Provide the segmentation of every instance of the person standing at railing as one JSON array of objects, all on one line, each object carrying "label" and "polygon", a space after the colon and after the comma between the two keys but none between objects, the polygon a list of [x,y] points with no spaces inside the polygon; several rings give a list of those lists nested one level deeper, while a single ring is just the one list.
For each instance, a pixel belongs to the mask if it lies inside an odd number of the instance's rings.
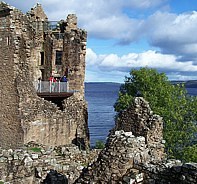
[{"label": "person standing at railing", "polygon": [[63,82],[62,87],[62,91],[65,91],[63,92],[67,91],[67,86],[66,88],[67,83],[68,79],[67,81],[66,75],[65,75],[61,77],[60,81]]},{"label": "person standing at railing", "polygon": [[52,76],[51,75],[49,79],[50,83],[50,92],[54,92],[56,79]]}]

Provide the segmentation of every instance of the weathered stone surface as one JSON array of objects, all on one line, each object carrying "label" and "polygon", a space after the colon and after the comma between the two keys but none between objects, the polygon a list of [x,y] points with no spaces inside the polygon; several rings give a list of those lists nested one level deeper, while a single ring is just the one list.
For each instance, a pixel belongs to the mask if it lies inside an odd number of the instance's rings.
[{"label": "weathered stone surface", "polygon": [[[77,28],[77,17],[74,15],[69,15],[65,21],[60,21],[55,29],[49,29],[47,17],[39,4],[38,4],[26,15],[14,8],[2,2],[0,4],[0,53],[1,57],[0,62],[0,83],[1,87],[0,92],[0,147],[0,180],[6,183],[29,184],[34,184],[41,183],[51,168],[63,174],[67,177],[70,183],[149,183],[162,184],[169,183],[196,184],[197,178],[197,170],[196,163],[189,163],[183,164],[177,160],[165,160],[164,143],[162,132],[163,121],[161,117],[154,115],[146,101],[142,98],[136,98],[132,106],[117,116],[115,128],[111,132],[109,136],[105,147],[98,156],[98,151],[81,151],[76,146],[64,144],[73,143],[84,149],[89,143],[87,120],[87,105],[84,99],[84,84],[86,43],[87,32]],[[79,91],[71,97],[64,100],[61,109],[56,105],[37,96],[33,81],[41,77],[46,81],[51,74],[58,76],[66,74],[68,78],[71,90]],[[56,51],[62,51],[62,56],[61,65],[56,65],[55,62]],[[32,142],[27,146],[20,147],[25,143],[36,140],[36,144]],[[41,53],[44,52],[44,59],[42,62]],[[32,148],[37,149],[36,153]],[[56,145],[65,145],[59,147]],[[18,147],[18,149],[9,149]]]},{"label": "weathered stone surface", "polygon": [[[2,2],[0,6],[0,20],[1,24],[0,29],[0,76],[1,80],[0,99],[0,146],[7,148],[16,148],[28,142],[33,141],[47,145],[57,146],[71,143],[75,143],[83,147],[88,147],[89,143],[89,135],[87,121],[87,106],[84,95],[85,61],[87,32],[77,27],[77,19],[76,15],[69,15],[66,21],[60,21],[55,29],[50,29],[47,17],[39,3],[29,11],[26,15],[17,9]],[[53,103],[45,100],[37,96],[37,94],[34,81],[40,77],[44,80],[48,80],[51,74],[61,77],[66,71],[69,82],[70,90],[79,91],[75,95],[65,100],[60,107]],[[60,64],[56,64],[56,51],[61,51],[63,56]]]},{"label": "weathered stone surface", "polygon": [[160,160],[165,157],[163,139],[163,124],[162,117],[159,116],[154,114],[153,113],[149,106],[148,102],[143,99],[143,98],[139,97],[134,100],[133,104],[129,108],[122,112],[117,116],[116,123],[114,129],[112,129],[112,133],[115,131],[119,130],[123,130],[126,132],[132,132],[134,136],[143,136],[143,140],[145,137],[145,141],[149,149],[150,155],[154,156],[154,160]]},{"label": "weathered stone surface", "polygon": [[67,145],[56,147],[48,146],[44,146],[31,142],[22,148],[10,151],[11,150],[6,150],[0,149],[0,181],[8,182],[12,183],[31,184],[38,184],[42,182],[46,177],[47,173],[52,169],[64,175],[68,178],[69,183],[73,183],[78,178],[84,167],[96,160],[99,150],[85,151],[79,150],[78,146],[72,145]]},{"label": "weathered stone surface", "polygon": [[132,184],[136,183],[157,184],[167,184],[165,183],[173,184],[177,183],[190,184],[188,183],[195,184],[197,180],[197,172],[196,163],[183,164],[178,160],[166,160],[165,157],[162,133],[162,124],[163,126],[162,118],[157,115],[154,115],[146,101],[142,98],[136,97],[133,105],[123,112],[118,115],[115,127],[110,133],[104,149],[100,153],[96,162],[95,162],[84,170],[80,177],[75,182],[76,184],[85,183],[117,183]]}]

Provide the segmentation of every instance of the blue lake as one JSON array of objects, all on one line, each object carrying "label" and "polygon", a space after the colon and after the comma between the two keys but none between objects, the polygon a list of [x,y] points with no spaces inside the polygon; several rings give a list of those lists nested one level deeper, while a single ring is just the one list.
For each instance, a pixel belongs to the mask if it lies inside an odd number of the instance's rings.
[{"label": "blue lake", "polygon": [[[120,86],[120,84],[116,83],[85,83],[85,97],[88,103],[88,121],[90,134],[90,138],[91,146],[94,146],[96,141],[99,140],[106,142],[105,141],[110,129],[114,128],[114,117],[116,113],[115,112],[113,106],[115,102],[118,97],[118,93]],[[189,94],[192,95],[197,95],[197,88],[187,88]]]}]

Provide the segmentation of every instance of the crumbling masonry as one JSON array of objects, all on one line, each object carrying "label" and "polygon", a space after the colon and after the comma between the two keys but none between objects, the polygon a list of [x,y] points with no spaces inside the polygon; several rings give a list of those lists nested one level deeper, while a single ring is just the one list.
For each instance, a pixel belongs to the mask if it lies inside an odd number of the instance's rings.
[{"label": "crumbling masonry", "polygon": [[[64,174],[67,178],[69,184],[73,183],[78,184],[92,183],[99,184],[165,184],[196,184],[197,178],[197,163],[182,163],[178,160],[167,160],[165,156],[162,132],[163,126],[162,118],[152,112],[147,101],[140,97],[136,97],[134,101],[130,107],[118,115],[116,120],[116,125],[109,135],[104,149],[100,151],[98,150],[79,150],[79,148],[73,145],[67,146],[61,146],[53,148],[49,146],[40,145],[33,143],[29,143],[22,149],[10,149],[6,150],[0,148],[0,181],[12,183],[29,184],[37,184],[42,183],[50,169],[54,169],[59,173]],[[36,150],[40,147],[40,151]]]},{"label": "crumbling masonry", "polygon": [[[89,135],[87,121],[87,105],[84,99],[85,56],[86,52],[86,46],[87,32],[77,27],[77,18],[75,14],[68,15],[66,20],[62,20],[58,22],[51,22],[49,21],[40,4],[38,4],[26,14],[14,8],[1,1],[0,6],[0,87],[0,147],[11,148],[20,146],[27,142],[34,141],[41,144],[54,146],[74,143],[84,147],[89,145]],[[58,78],[65,74],[69,81],[69,89],[76,92],[70,97],[61,101],[61,110],[57,105],[38,96],[36,90],[34,81],[36,81],[40,78],[44,81],[48,80],[51,75]]]},{"label": "crumbling masonry", "polygon": [[150,108],[149,103],[141,97],[136,97],[130,107],[118,114],[115,126],[111,131],[109,135],[104,149],[100,153],[97,160],[84,169],[79,178],[74,182],[75,184],[88,183],[102,184],[100,183],[121,184],[197,184],[197,163],[187,163],[183,164],[180,160],[167,160],[166,155],[164,152],[164,144],[162,130],[163,132],[163,122],[162,117],[153,113],[153,112]]}]

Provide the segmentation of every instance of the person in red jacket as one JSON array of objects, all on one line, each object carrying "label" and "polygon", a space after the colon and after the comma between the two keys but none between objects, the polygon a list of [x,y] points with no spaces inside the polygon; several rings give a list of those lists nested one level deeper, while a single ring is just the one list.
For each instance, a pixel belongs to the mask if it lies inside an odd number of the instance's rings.
[{"label": "person in red jacket", "polygon": [[52,76],[50,76],[49,80],[50,82],[51,92],[54,92],[56,79]]}]

